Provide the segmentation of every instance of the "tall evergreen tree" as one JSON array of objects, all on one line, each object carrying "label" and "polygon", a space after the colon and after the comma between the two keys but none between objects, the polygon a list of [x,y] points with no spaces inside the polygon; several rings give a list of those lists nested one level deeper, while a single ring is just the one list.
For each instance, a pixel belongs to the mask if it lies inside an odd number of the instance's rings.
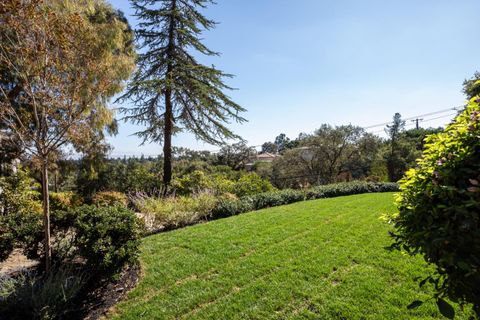
[{"label": "tall evergreen tree", "polygon": [[222,144],[226,140],[240,138],[225,126],[232,120],[242,123],[246,121],[240,114],[244,109],[229,98],[223,91],[231,88],[222,81],[231,76],[218,70],[213,66],[209,67],[199,63],[191,51],[209,56],[219,55],[202,44],[200,37],[203,30],[213,29],[217,23],[206,18],[201,12],[213,0],[130,0],[140,22],[136,31],[136,36],[143,53],[139,55],[137,62],[138,69],[121,100],[131,100],[134,107],[123,109],[126,119],[146,128],[136,134],[145,141],[163,143],[164,159],[164,184],[167,188],[172,178],[172,136],[179,131],[190,131],[199,139],[212,144]]},{"label": "tall evergreen tree", "polygon": [[401,177],[403,175],[403,171],[398,168],[402,166],[402,158],[399,154],[399,138],[405,127],[405,121],[401,117],[401,113],[395,113],[392,123],[388,125],[385,131],[389,137],[390,150],[387,154],[386,157],[389,180],[393,182],[397,182]]}]

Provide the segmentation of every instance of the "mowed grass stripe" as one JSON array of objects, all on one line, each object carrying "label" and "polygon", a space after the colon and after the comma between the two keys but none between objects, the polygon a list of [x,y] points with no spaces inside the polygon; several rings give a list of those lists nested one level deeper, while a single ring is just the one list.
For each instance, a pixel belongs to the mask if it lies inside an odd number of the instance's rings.
[{"label": "mowed grass stripe", "polygon": [[128,299],[118,305],[111,317],[119,319],[345,319],[430,319],[441,318],[433,303],[428,303],[417,310],[407,311],[405,306],[415,299],[428,297],[426,289],[420,292],[412,278],[427,274],[422,259],[408,257],[397,252],[391,253],[384,249],[390,242],[387,225],[378,219],[380,215],[394,210],[392,194],[366,194],[305,202],[250,213],[153,236],[144,240],[141,257],[144,275],[137,288],[130,293]]}]

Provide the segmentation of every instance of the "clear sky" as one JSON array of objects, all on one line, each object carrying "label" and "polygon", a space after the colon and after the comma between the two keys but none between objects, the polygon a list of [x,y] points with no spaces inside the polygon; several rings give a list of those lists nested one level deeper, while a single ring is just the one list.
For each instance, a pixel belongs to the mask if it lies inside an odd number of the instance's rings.
[{"label": "clear sky", "polygon": [[[480,10],[480,1],[475,0],[281,0],[216,0],[217,4],[208,8],[204,13],[220,23],[216,29],[204,34],[205,43],[212,49],[221,52],[221,56],[206,60],[226,72],[237,75],[227,83],[239,89],[230,93],[232,98],[249,111],[243,115],[250,121],[244,125],[232,124],[232,128],[253,146],[273,139],[281,132],[294,139],[301,132],[312,132],[324,122],[334,125],[351,124],[367,126],[389,121],[395,112],[400,112],[405,118],[461,105],[466,101],[462,91],[462,82],[480,68],[480,43],[478,39],[478,14]],[[130,135],[138,128],[128,124],[121,124],[119,136],[109,139],[115,149],[112,155],[156,155],[161,153],[161,146],[152,144],[140,147],[140,139]],[[219,149],[199,142],[192,135],[182,134],[174,138],[174,145],[196,149]],[[127,0],[110,0],[113,6],[123,11],[134,27],[136,22]],[[426,127],[442,125],[451,118],[445,117],[421,124]],[[448,112],[436,116],[447,116]]]}]

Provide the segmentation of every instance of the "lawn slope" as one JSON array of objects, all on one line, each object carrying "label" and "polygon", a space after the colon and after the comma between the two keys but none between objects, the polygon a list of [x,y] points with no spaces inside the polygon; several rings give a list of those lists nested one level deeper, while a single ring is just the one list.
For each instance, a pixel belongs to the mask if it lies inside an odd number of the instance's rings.
[{"label": "lawn slope", "polygon": [[[304,202],[245,214],[150,237],[144,240],[141,258],[144,274],[137,288],[132,291],[126,300],[118,305],[109,317],[117,319],[442,319],[432,301],[413,311],[407,310],[405,306],[415,299],[428,298],[428,291],[420,291],[412,278],[426,274],[423,260],[384,250],[390,242],[387,225],[379,219],[380,214],[394,210],[392,193],[358,195]],[[457,319],[467,318],[459,312]]]}]

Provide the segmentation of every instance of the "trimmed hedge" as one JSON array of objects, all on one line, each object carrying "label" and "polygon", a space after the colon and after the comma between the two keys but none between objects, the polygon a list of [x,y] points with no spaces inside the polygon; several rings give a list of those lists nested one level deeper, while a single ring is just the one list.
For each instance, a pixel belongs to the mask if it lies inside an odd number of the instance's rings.
[{"label": "trimmed hedge", "polygon": [[325,198],[329,198],[333,197],[367,193],[390,192],[395,192],[400,190],[398,184],[389,182],[385,183],[365,182],[350,182],[348,183],[341,183],[329,185],[315,187],[307,190],[306,195],[306,200],[311,200]]},{"label": "trimmed hedge", "polygon": [[306,190],[299,190],[287,189],[262,193],[256,195],[243,197],[239,199],[229,200],[220,200],[217,205],[212,211],[210,217],[214,219],[222,218],[260,209],[284,205],[306,200],[310,200],[367,193],[386,192],[392,192],[399,191],[399,186],[395,183],[384,183],[362,182],[356,182],[340,183],[316,187]]}]

